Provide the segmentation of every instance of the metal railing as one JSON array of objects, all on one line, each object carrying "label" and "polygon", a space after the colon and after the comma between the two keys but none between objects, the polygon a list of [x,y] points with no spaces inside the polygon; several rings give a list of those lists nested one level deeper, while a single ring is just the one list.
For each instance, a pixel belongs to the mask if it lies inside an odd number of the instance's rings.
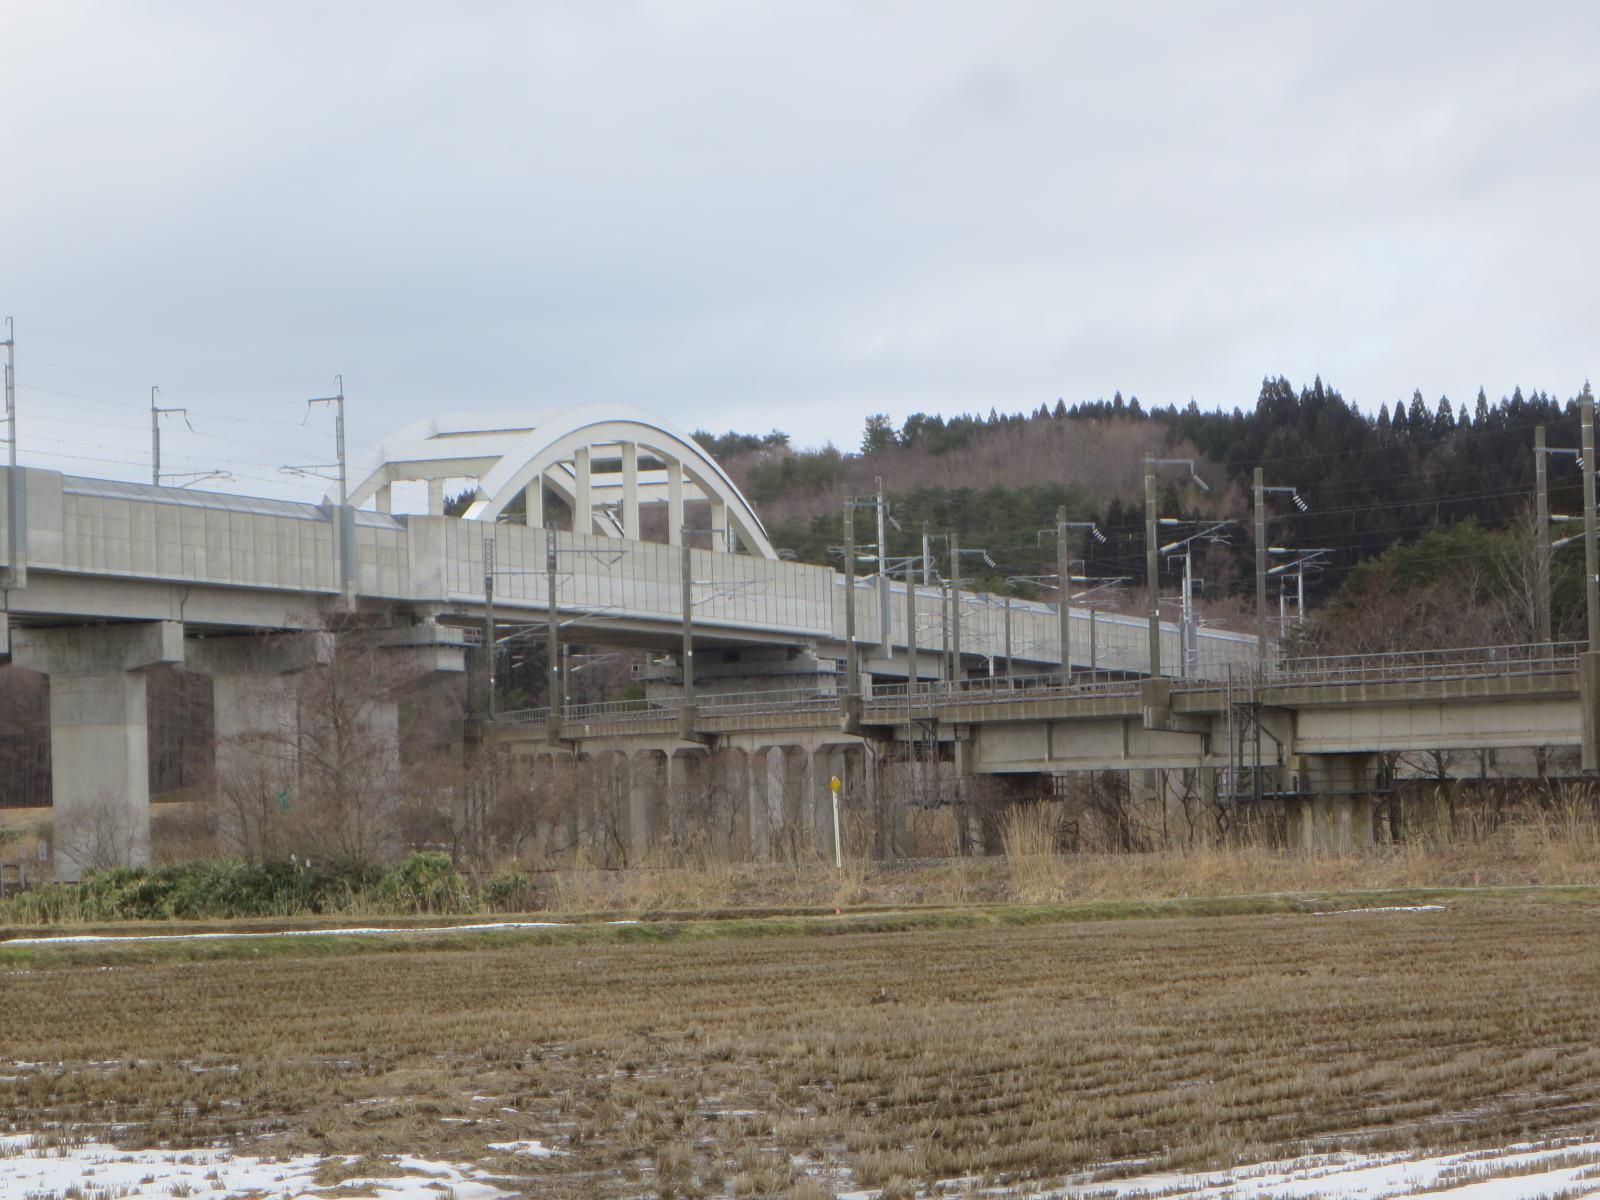
[{"label": "metal railing", "polygon": [[1286,659],[1269,668],[1261,681],[1267,686],[1305,686],[1535,676],[1576,672],[1584,643],[1563,642],[1390,652],[1339,656],[1314,656]]},{"label": "metal railing", "polygon": [[[1236,665],[1213,676],[1171,680],[1174,692],[1190,694],[1212,692],[1234,695],[1275,687],[1304,687],[1548,676],[1575,673],[1584,643],[1564,642],[1293,658],[1274,663],[1264,672]],[[1057,674],[1007,678],[1000,676],[966,680],[877,685],[863,701],[864,708],[889,720],[906,711],[926,717],[946,708],[976,704],[1001,706],[1041,700],[1126,697],[1139,694],[1142,678],[1099,672],[1064,684]],[[839,707],[842,692],[833,686],[700,694],[696,700],[696,713],[705,718],[830,711]],[[623,724],[670,718],[680,710],[677,701],[645,698],[568,704],[562,712],[563,722]],[[542,707],[501,712],[496,719],[505,723],[544,723],[549,709]]]}]

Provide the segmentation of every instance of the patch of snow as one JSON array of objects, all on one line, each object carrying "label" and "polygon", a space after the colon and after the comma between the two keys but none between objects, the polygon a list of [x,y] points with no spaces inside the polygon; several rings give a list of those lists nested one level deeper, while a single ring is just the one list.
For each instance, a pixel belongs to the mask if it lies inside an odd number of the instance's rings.
[{"label": "patch of snow", "polygon": [[247,932],[228,932],[222,931],[175,934],[85,935],[67,935],[47,937],[17,938],[0,941],[0,945],[55,945],[121,942],[150,942],[264,939],[298,937],[312,937],[421,935],[532,928],[555,928],[573,924],[568,922],[495,922],[487,923],[433,927],[370,927],[305,929]]},{"label": "patch of snow", "polygon": [[[578,927],[578,922],[550,921],[503,921],[431,927],[367,927],[304,929],[246,932],[221,931],[163,934],[133,934],[71,935],[0,939],[0,946],[32,945],[36,946],[89,944],[117,942],[166,942],[265,939],[299,937],[384,936],[423,935],[528,929]],[[613,926],[639,924],[638,920],[615,920],[604,923]]]},{"label": "patch of snow", "polygon": [[[263,1158],[237,1154],[225,1148],[127,1151],[99,1143],[49,1147],[35,1145],[37,1138],[26,1135],[0,1141],[0,1169],[5,1195],[55,1200],[73,1188],[135,1200],[169,1200],[174,1195],[251,1195],[276,1199],[321,1193],[315,1174],[329,1159],[318,1156]],[[459,1200],[501,1200],[514,1194],[484,1181],[473,1168],[399,1155],[387,1161],[404,1174],[379,1178],[355,1177],[340,1184],[377,1200],[438,1200],[447,1188]]]},{"label": "patch of snow", "polygon": [[1520,1143],[1502,1149],[1423,1157],[1400,1154],[1322,1155],[1250,1165],[1219,1172],[1157,1174],[1080,1183],[1034,1191],[1004,1190],[992,1194],[1028,1200],[1330,1200],[1335,1197],[1357,1200],[1393,1200],[1425,1194],[1431,1200],[1515,1200],[1595,1194],[1599,1189],[1600,1141]]},{"label": "patch of snow", "polygon": [[544,1146],[541,1141],[535,1139],[488,1144],[485,1149],[531,1158],[547,1158],[566,1154],[564,1151]]},{"label": "patch of snow", "polygon": [[1446,906],[1442,905],[1418,905],[1416,906],[1402,906],[1370,907],[1338,910],[1334,910],[1320,914],[1326,916],[1376,913],[1413,912],[1438,912],[1447,911]]}]

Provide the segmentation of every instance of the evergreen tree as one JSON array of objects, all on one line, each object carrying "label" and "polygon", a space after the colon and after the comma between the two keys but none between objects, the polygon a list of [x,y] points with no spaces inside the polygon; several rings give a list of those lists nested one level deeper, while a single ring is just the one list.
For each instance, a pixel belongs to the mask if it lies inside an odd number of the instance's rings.
[{"label": "evergreen tree", "polygon": [[1441,436],[1455,429],[1455,419],[1452,405],[1448,398],[1442,395],[1439,401],[1434,415],[1433,426],[1433,431],[1436,436]]},{"label": "evergreen tree", "polygon": [[860,452],[865,455],[877,453],[894,447],[897,443],[896,435],[887,414],[879,413],[867,416]]},{"label": "evergreen tree", "polygon": [[1414,435],[1424,433],[1429,429],[1431,423],[1426,403],[1419,389],[1414,391],[1408,413],[1408,426]]}]

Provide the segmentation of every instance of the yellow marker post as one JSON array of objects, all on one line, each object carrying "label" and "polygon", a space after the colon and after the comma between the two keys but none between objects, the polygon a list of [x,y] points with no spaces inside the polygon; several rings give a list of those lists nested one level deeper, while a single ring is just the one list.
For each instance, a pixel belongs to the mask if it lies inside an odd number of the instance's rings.
[{"label": "yellow marker post", "polygon": [[842,782],[838,776],[833,776],[830,781],[830,786],[832,797],[833,830],[835,850],[836,868],[842,871],[842,843],[839,810],[839,797],[843,786]]}]

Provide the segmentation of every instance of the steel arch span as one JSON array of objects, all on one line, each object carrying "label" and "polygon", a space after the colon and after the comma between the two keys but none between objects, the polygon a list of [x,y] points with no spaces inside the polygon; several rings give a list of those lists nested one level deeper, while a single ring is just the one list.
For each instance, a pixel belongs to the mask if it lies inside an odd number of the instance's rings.
[{"label": "steel arch span", "polygon": [[394,483],[427,481],[430,513],[442,515],[445,480],[474,480],[477,492],[464,516],[485,521],[499,521],[522,497],[527,524],[545,525],[545,496],[554,493],[572,510],[574,530],[639,540],[645,511],[664,508],[667,540],[677,545],[685,526],[685,505],[702,502],[709,506],[709,524],[701,525],[727,546],[769,559],[777,557],[758,515],[724,470],[690,435],[641,410],[620,406],[586,406],[545,414],[447,414],[415,422],[388,436],[351,471],[350,503],[359,506],[373,501],[381,512],[390,509],[390,489]]}]

